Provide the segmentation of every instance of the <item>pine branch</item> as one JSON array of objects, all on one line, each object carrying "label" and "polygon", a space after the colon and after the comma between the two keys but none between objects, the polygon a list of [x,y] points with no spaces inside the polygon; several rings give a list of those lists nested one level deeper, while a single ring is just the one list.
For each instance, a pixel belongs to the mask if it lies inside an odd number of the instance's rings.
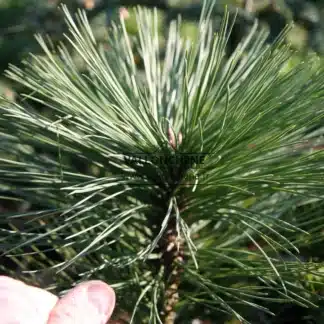
[{"label": "pine branch", "polygon": [[181,265],[184,261],[184,251],[183,242],[179,242],[179,234],[176,230],[176,222],[175,218],[172,218],[168,225],[166,231],[161,240],[160,248],[162,255],[163,264],[165,271],[164,278],[166,286],[164,297],[164,305],[162,311],[163,323],[168,324],[174,323],[176,316],[176,310],[175,308],[178,303],[179,299],[179,287],[181,280],[181,275],[182,269]]},{"label": "pine branch", "polygon": [[[301,261],[297,258],[299,246],[307,246],[309,223],[316,225],[310,232],[319,243],[322,239],[319,229],[323,214],[315,212],[311,204],[319,204],[323,198],[323,149],[314,150],[304,145],[309,139],[321,144],[324,94],[323,68],[316,60],[303,63],[284,73],[292,52],[284,43],[284,35],[272,46],[266,45],[267,33],[256,25],[230,56],[226,56],[226,49],[233,26],[230,13],[226,12],[219,32],[215,36],[212,22],[213,6],[205,3],[198,26],[198,35],[194,42],[181,38],[181,21],[174,21],[170,24],[162,62],[157,13],[142,8],[137,10],[138,33],[133,37],[127,34],[124,21],[113,24],[107,46],[101,48],[93,34],[86,14],[80,11],[75,18],[63,7],[69,31],[66,39],[74,53],[62,44],[55,48],[41,37],[37,38],[44,52],[43,56],[32,55],[24,64],[23,68],[11,67],[6,75],[27,89],[17,102],[2,99],[0,105],[0,138],[1,186],[8,191],[17,192],[25,199],[41,206],[40,210],[5,215],[8,228],[1,232],[6,255],[16,261],[34,282],[36,272],[59,270],[56,283],[49,288],[62,291],[71,284],[94,277],[108,281],[116,290],[120,309],[132,314],[131,322],[172,323],[176,315],[180,322],[188,322],[205,311],[229,314],[244,323],[248,321],[237,305],[253,307],[271,313],[264,304],[268,301],[313,306],[313,293],[305,274],[320,274],[321,263]],[[307,213],[294,214],[296,206],[308,206],[314,219],[310,220]],[[31,108],[34,102],[47,107],[50,113],[46,116]],[[20,230],[12,224],[14,219],[21,219],[25,224]],[[75,53],[82,59],[83,73],[79,70],[75,60]],[[141,56],[142,68],[135,63],[134,52]],[[49,251],[56,253],[57,261],[48,256]],[[74,161],[81,161],[86,167],[82,169]]]}]

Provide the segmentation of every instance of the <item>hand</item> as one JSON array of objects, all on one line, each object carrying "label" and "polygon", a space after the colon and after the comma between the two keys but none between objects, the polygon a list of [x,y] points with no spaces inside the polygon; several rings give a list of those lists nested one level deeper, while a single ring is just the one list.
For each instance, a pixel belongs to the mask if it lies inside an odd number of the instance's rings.
[{"label": "hand", "polygon": [[36,287],[29,286],[20,281],[0,275],[0,324],[106,324],[110,317],[115,306],[115,293],[108,285],[101,281],[88,281],[80,284],[73,289],[62,298],[60,299],[51,293]]}]

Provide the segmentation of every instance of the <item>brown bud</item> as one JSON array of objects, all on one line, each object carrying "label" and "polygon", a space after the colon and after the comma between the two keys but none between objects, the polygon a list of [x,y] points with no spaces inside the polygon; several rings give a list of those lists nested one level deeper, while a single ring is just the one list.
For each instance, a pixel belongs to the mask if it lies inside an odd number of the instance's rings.
[{"label": "brown bud", "polygon": [[128,10],[124,7],[121,7],[119,10],[120,17],[123,19],[128,19],[130,15]]},{"label": "brown bud", "polygon": [[89,10],[94,8],[95,6],[95,1],[93,0],[85,0],[84,3],[85,8]]},{"label": "brown bud", "polygon": [[174,150],[176,147],[176,141],[174,132],[172,128],[170,126],[168,129],[168,135],[169,143]]},{"label": "brown bud", "polygon": [[166,250],[168,251],[166,252],[170,252],[174,247],[176,245],[172,242],[171,241],[168,245]]}]

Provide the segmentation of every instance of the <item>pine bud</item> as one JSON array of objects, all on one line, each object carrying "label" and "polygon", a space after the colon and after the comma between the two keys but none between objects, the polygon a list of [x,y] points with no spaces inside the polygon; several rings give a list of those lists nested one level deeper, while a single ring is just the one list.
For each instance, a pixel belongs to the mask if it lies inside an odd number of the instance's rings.
[{"label": "pine bud", "polygon": [[172,128],[170,126],[168,129],[168,135],[169,143],[173,149],[176,149],[176,141],[174,132]]}]

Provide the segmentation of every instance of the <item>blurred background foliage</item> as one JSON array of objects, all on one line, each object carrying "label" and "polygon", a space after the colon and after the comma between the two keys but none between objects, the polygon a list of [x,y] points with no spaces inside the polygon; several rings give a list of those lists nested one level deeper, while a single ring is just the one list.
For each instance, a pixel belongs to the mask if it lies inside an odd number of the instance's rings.
[{"label": "blurred background foliage", "polygon": [[[199,17],[202,1],[198,0],[69,0],[62,1],[55,0],[0,0],[0,44],[1,48],[0,63],[1,74],[7,68],[9,63],[17,64],[31,52],[36,54],[40,49],[34,37],[35,33],[47,34],[55,42],[61,41],[65,26],[58,5],[62,2],[68,5],[71,10],[76,10],[80,8],[86,9],[97,37],[104,42],[107,35],[107,28],[116,17],[121,7],[127,8],[127,25],[129,33],[136,33],[136,26],[133,11],[133,6],[142,5],[151,8],[155,6],[159,9],[158,13],[160,18],[160,31],[162,37],[169,20],[175,19],[180,13],[184,18],[185,22],[183,30],[183,34],[190,37],[196,33],[196,22]],[[228,5],[234,16],[238,8],[237,18],[229,47],[230,52],[251,27],[255,18],[258,18],[262,25],[270,29],[269,41],[273,41],[287,24],[295,23],[288,35],[287,39],[297,51],[293,64],[311,53],[324,54],[324,2],[319,0],[218,0],[214,14],[216,25],[220,23],[224,10],[224,6]],[[7,96],[13,96],[15,91],[2,77],[0,83],[0,91]]]},{"label": "blurred background foliage", "polygon": [[[226,4],[234,14],[237,7],[239,11],[237,21],[232,37],[232,47],[245,35],[255,18],[257,18],[270,29],[269,41],[273,40],[288,23],[294,21],[294,26],[288,36],[289,42],[299,51],[299,55],[305,55],[305,53],[314,52],[324,55],[324,2],[319,0],[218,0],[216,6],[215,19],[221,19]],[[9,63],[17,64],[30,52],[36,53],[40,48],[34,38],[35,33],[49,34],[53,41],[60,41],[65,28],[61,12],[57,9],[61,1],[57,0],[0,0],[0,44],[1,48],[0,63],[1,72],[6,69]],[[106,28],[116,16],[119,7],[126,7],[129,11],[129,17],[127,21],[129,32],[136,33],[136,27],[132,7],[138,5],[144,5],[148,7],[156,6],[159,10],[161,26],[160,25],[161,35],[166,27],[168,20],[173,19],[181,13],[186,21],[183,33],[189,36],[195,32],[196,28],[195,20],[199,19],[201,0],[71,0],[63,1],[72,10],[79,8],[86,9],[98,38],[104,40],[106,36]]]},{"label": "blurred background foliage", "polygon": [[[314,55],[322,56],[324,52],[324,0],[278,0],[274,1],[260,0],[218,0],[214,14],[216,30],[222,18],[225,6],[227,4],[233,16],[237,14],[237,18],[228,48],[230,54],[238,43],[248,32],[256,18],[260,21],[260,25],[270,29],[269,43],[277,37],[287,24],[294,23],[287,36],[287,42],[291,43],[294,53],[291,63],[293,65]],[[61,1],[55,0],[0,0],[0,69],[1,73],[0,84],[0,93],[13,100],[19,100],[15,93],[24,91],[4,78],[3,74],[9,64],[19,65],[22,59],[26,59],[29,53],[40,54],[40,48],[34,37],[36,33],[49,35],[54,44],[63,40],[62,35],[66,29],[62,12],[57,8]],[[181,14],[185,23],[182,31],[184,36],[193,37],[197,31],[197,22],[199,18],[202,1],[196,0],[69,0],[64,1],[72,11],[81,8],[86,9],[97,39],[105,44],[108,36],[107,30],[111,24],[120,14],[124,16],[128,32],[133,34],[137,32],[134,14],[134,6],[141,5],[151,8],[158,7],[160,33],[162,40],[167,29],[168,22]],[[324,323],[324,312],[322,308],[311,310],[288,305],[279,305],[272,307],[279,314],[274,318],[267,317],[252,308],[249,318],[254,323]],[[322,238],[313,237],[301,246],[301,254],[304,259],[324,260],[324,255],[322,245]],[[30,210],[32,202],[21,203],[19,199],[19,193],[16,193],[17,201],[5,199],[5,188],[0,188],[0,212],[22,211]],[[299,214],[307,213],[311,216],[314,209],[324,210],[323,204],[310,205],[306,208],[297,206],[294,212],[297,219]],[[302,227],[311,232],[312,227],[323,226],[315,219],[311,219]],[[203,323],[223,323],[234,324],[238,322],[218,318],[216,322],[214,319],[206,319]],[[88,170],[91,166],[83,165],[78,161],[80,170],[84,169]],[[41,109],[46,114],[46,108],[41,106],[32,108]],[[138,55],[138,65],[142,64]],[[312,288],[317,291],[318,287]],[[319,289],[318,293],[323,294]]]}]

